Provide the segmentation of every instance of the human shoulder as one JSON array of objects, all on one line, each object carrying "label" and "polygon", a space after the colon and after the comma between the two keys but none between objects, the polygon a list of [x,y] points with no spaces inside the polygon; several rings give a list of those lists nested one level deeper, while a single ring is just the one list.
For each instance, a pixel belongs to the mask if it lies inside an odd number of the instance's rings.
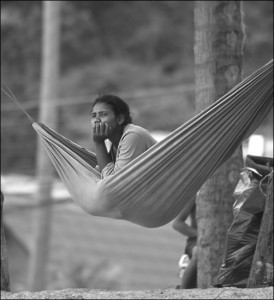
[{"label": "human shoulder", "polygon": [[123,136],[124,135],[132,134],[133,133],[138,135],[142,137],[148,138],[154,140],[154,139],[151,134],[148,130],[138,125],[133,124],[129,124],[125,127]]},{"label": "human shoulder", "polygon": [[126,125],[124,130],[124,134],[132,132],[137,133],[146,133],[150,134],[147,129],[144,128],[138,125],[132,124],[131,123]]},{"label": "human shoulder", "polygon": [[145,129],[137,125],[132,124],[128,124],[124,129],[124,131],[121,140],[126,140],[131,142],[131,143],[135,141],[137,144],[138,142],[138,140],[142,139],[142,137],[145,133],[146,135]]},{"label": "human shoulder", "polygon": [[139,144],[144,144],[145,148],[149,148],[151,146],[156,143],[156,141],[149,132],[149,131],[142,127],[134,124],[128,124],[125,128],[120,142],[125,141],[129,145],[135,146]]}]

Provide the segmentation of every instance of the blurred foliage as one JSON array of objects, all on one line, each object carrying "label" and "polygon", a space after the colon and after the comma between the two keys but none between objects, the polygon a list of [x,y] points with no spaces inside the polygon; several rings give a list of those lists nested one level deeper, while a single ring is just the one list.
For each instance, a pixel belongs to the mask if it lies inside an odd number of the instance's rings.
[{"label": "blurred foliage", "polygon": [[[126,98],[133,109],[136,122],[149,129],[173,130],[191,117],[194,111],[193,100],[195,94],[187,89],[186,93],[152,96],[135,97],[136,91],[155,88],[194,84],[193,33],[193,9],[194,1],[62,1],[61,26],[61,62],[60,95],[62,102],[59,109],[59,132],[78,142],[85,142],[84,146],[90,147],[88,111],[89,104],[98,93],[112,93],[121,94],[128,92]],[[36,118],[40,87],[42,16],[43,1],[1,1],[1,78],[10,87],[21,103],[33,103],[27,107],[31,115]],[[14,110],[14,106],[2,92],[1,103],[1,158],[2,172],[33,172],[35,163],[36,135],[30,127],[29,122],[20,111]],[[273,48],[273,1],[242,1],[246,36],[244,55],[244,77],[271,59]],[[267,118],[266,124],[270,123],[272,118]]]}]

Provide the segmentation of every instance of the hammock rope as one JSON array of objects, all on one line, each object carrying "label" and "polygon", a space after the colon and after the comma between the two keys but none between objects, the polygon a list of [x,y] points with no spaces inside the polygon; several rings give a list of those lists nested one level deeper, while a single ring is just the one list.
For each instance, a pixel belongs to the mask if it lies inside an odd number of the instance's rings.
[{"label": "hammock rope", "polygon": [[154,145],[115,174],[100,180],[100,173],[94,168],[97,163],[95,154],[86,149],[81,147],[49,128],[44,124],[33,122],[32,126],[40,137],[58,173],[74,200],[87,212],[92,215],[123,219],[145,227],[157,227],[162,226],[173,220],[182,210],[190,211],[195,195],[206,180],[227,160],[246,138],[250,136],[262,122],[273,106],[273,59],[246,78],[218,100],[184,124],[172,132],[163,140]]}]

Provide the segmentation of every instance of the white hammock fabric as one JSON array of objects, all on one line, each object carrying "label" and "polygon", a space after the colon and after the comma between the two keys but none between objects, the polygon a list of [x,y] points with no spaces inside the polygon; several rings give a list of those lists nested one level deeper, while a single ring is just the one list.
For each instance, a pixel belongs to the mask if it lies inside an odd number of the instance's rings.
[{"label": "white hammock fabric", "polygon": [[33,127],[41,138],[49,156],[60,177],[74,200],[87,212],[92,215],[123,219],[145,227],[160,227],[173,220],[181,211],[190,209],[195,195],[202,185],[214,172],[221,165],[225,162],[248,136],[252,134],[272,108],[273,104],[273,59],[236,86],[230,91],[206,109],[168,135],[165,139],[156,144],[131,162],[116,174],[100,180],[100,173],[94,169],[96,162],[95,154],[81,147],[40,123],[34,122]]}]

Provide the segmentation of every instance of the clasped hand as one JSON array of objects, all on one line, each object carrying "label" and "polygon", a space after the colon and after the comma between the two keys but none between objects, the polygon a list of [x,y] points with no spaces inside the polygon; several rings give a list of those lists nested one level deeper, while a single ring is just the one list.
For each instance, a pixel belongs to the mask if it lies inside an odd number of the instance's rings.
[{"label": "clasped hand", "polygon": [[98,122],[94,122],[92,125],[92,129],[93,137],[92,135],[93,141],[98,143],[102,142],[106,139],[107,139],[109,134],[111,130],[111,128],[109,124],[107,123]]}]

